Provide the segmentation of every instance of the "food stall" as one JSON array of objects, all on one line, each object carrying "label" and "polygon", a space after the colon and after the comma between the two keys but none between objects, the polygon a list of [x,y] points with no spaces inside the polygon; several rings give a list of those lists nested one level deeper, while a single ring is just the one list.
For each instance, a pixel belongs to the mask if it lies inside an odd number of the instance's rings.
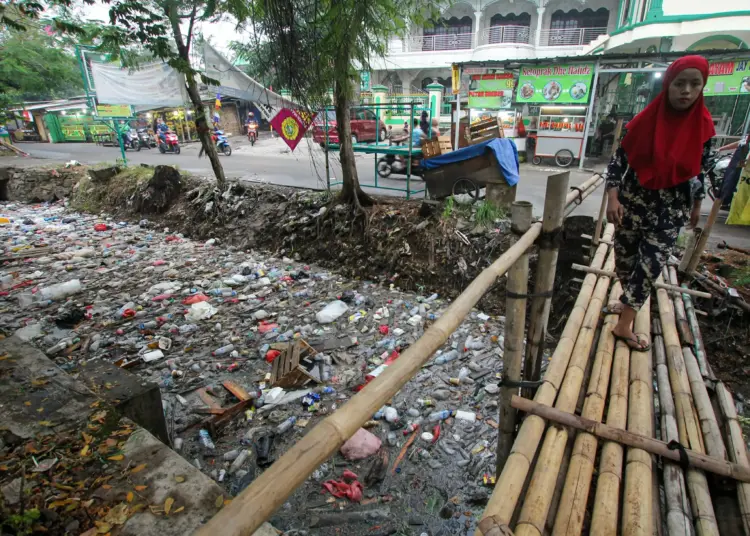
[{"label": "food stall", "polygon": [[568,167],[581,156],[585,128],[587,104],[590,96],[594,67],[593,64],[566,65],[522,67],[519,78],[516,102],[539,104],[539,113],[535,122],[536,132],[528,135],[534,142],[533,154],[527,154],[534,164],[540,164],[544,158],[554,158],[557,165],[561,167]]},{"label": "food stall", "polygon": [[496,120],[501,129],[503,137],[513,139],[520,151],[525,150],[525,139],[518,137],[517,125],[518,121],[518,112],[514,107],[512,100],[513,91],[515,84],[513,73],[503,72],[471,75],[468,103],[469,113],[469,121],[473,124],[492,118]]}]

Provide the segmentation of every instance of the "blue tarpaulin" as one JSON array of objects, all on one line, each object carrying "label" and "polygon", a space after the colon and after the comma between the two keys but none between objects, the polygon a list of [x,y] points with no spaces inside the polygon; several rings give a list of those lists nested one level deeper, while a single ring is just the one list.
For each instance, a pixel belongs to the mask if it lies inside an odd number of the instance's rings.
[{"label": "blue tarpaulin", "polygon": [[519,165],[517,148],[515,144],[511,139],[501,138],[494,138],[494,139],[424,160],[423,164],[426,169],[433,169],[442,165],[464,161],[483,154],[486,151],[492,151],[496,158],[504,176],[510,186],[516,185],[519,180]]}]

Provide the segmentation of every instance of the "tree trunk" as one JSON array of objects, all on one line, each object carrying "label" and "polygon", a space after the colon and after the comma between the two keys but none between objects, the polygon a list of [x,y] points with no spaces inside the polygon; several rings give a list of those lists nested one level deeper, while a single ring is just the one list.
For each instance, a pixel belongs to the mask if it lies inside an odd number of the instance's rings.
[{"label": "tree trunk", "polygon": [[[347,74],[348,70],[345,68],[337,72],[342,73],[342,79],[336,82],[334,91],[336,119],[340,148],[340,158],[342,170],[342,190],[340,196],[341,200],[358,208],[362,206],[370,206],[374,203],[371,197],[362,190],[359,183],[352,144],[350,120],[350,106],[351,82]],[[344,64],[348,66],[348,62]]]},{"label": "tree trunk", "polygon": [[[226,186],[226,178],[215,147],[208,128],[208,123],[190,61],[189,53],[192,40],[193,25],[196,15],[196,9],[194,8],[191,16],[186,43],[183,37],[178,10],[175,2],[169,2],[164,5],[165,13],[170,21],[176,46],[180,57],[189,72],[182,72],[185,76],[188,94],[194,109],[196,129],[203,148],[209,159],[216,178],[218,188],[223,191]],[[206,128],[200,128],[201,123]]]}]

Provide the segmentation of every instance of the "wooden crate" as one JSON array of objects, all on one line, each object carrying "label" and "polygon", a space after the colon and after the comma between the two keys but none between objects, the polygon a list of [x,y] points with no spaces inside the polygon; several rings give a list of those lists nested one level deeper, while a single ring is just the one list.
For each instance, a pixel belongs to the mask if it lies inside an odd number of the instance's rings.
[{"label": "wooden crate", "polygon": [[271,377],[271,385],[274,387],[278,386],[286,388],[303,386],[311,381],[318,383],[321,381],[309,372],[316,364],[313,357],[318,353],[305,341],[301,339],[288,345],[277,358],[273,361]]}]

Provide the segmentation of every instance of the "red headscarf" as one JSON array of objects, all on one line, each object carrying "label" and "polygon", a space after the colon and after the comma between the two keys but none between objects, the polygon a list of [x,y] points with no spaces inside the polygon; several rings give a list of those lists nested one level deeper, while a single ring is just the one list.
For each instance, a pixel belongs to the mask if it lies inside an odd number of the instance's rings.
[{"label": "red headscarf", "polygon": [[671,64],[666,72],[661,93],[641,112],[626,125],[627,133],[622,142],[622,146],[628,158],[629,165],[636,171],[640,184],[649,189],[660,189],[672,187],[684,182],[700,173],[702,152],[704,143],[716,134],[710,113],[705,106],[702,92],[689,109],[682,111],[675,110],[669,103],[668,88],[679,73],[688,68],[698,69],[701,73],[705,84],[708,77],[709,66],[707,60],[701,56],[693,55],[680,58]]}]

